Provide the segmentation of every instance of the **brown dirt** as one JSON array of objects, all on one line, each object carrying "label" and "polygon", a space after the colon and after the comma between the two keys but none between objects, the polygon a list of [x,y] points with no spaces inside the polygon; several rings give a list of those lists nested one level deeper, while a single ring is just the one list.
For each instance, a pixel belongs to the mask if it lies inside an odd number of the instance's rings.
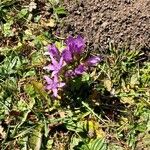
[{"label": "brown dirt", "polygon": [[150,0],[64,0],[64,4],[68,11],[68,15],[64,18],[61,27],[59,27],[59,31],[62,36],[67,36],[71,34],[73,35],[80,34],[86,38],[88,47],[91,50],[96,49],[103,50],[107,48],[110,41],[111,42],[116,43],[119,47],[126,46],[130,47],[132,49],[144,47],[150,48]]}]

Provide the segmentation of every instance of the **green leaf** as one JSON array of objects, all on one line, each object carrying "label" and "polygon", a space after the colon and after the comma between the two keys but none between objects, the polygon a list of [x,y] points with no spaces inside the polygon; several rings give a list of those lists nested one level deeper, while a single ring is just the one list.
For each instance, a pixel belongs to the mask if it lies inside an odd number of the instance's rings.
[{"label": "green leaf", "polygon": [[27,77],[33,76],[36,75],[35,71],[33,70],[31,70],[29,71],[24,74],[24,78]]},{"label": "green leaf", "polygon": [[83,82],[88,81],[89,81],[90,77],[91,76],[87,73],[84,73],[82,76],[82,80]]},{"label": "green leaf", "polygon": [[19,20],[20,19],[24,17],[28,14],[28,10],[29,9],[25,8],[23,9],[19,12],[17,16],[18,16]]},{"label": "green leaf", "polygon": [[86,144],[82,145],[83,146],[79,149],[82,150],[107,150],[108,147],[106,141],[105,143],[105,139],[97,139],[93,140],[93,138],[88,144],[84,143]]},{"label": "green leaf", "polygon": [[46,147],[48,150],[51,150],[52,148],[53,143],[53,139],[49,139],[51,140],[48,140]]},{"label": "green leaf", "polygon": [[29,145],[32,150],[40,150],[42,142],[42,136],[43,136],[42,132],[44,125],[42,124],[40,124],[36,126],[34,130],[33,128],[33,131],[29,138]]},{"label": "green leaf", "polygon": [[7,7],[12,5],[17,1],[15,0],[3,0],[1,1],[0,2],[0,8],[2,6],[3,7]]},{"label": "green leaf", "polygon": [[32,65],[35,66],[39,66],[43,65],[44,61],[44,58],[42,53],[38,52],[35,52],[33,53],[31,59],[32,57]]},{"label": "green leaf", "polygon": [[65,122],[65,125],[68,130],[73,131],[77,133],[82,132],[84,132],[84,122],[79,121],[78,123],[77,123],[72,120],[67,120],[69,121]]},{"label": "green leaf", "polygon": [[54,10],[57,15],[66,15],[66,12],[64,7],[58,7],[54,9]]},{"label": "green leaf", "polygon": [[91,143],[90,141],[89,148],[92,150],[107,150],[107,144],[106,144],[104,139],[97,139],[93,140]]},{"label": "green leaf", "polygon": [[130,83],[131,87],[133,87],[137,84],[139,83],[138,80],[138,75],[137,74],[133,74],[131,78]]},{"label": "green leaf", "polygon": [[34,86],[30,84],[26,84],[24,87],[25,92],[31,97],[33,97],[31,98],[35,97],[35,92],[33,87]]},{"label": "green leaf", "polygon": [[37,93],[41,96],[40,97],[47,101],[50,106],[51,104],[51,102],[49,98],[47,97],[49,97],[47,93],[44,89],[44,87],[42,83],[34,81],[32,81],[32,86],[33,84],[34,89],[36,92]]},{"label": "green leaf", "polygon": [[14,31],[13,33],[11,26],[13,23],[13,21],[11,20],[9,21],[3,25],[3,33],[6,38],[8,36],[9,37],[14,35]]},{"label": "green leaf", "polygon": [[81,143],[82,140],[81,139],[76,137],[72,137],[71,140],[70,146],[70,150],[74,150],[74,147],[78,145],[80,141]]}]

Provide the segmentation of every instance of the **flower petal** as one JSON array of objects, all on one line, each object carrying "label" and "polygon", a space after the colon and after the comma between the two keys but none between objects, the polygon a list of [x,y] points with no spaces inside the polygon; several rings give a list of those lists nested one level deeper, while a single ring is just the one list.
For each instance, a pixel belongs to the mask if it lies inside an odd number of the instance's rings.
[{"label": "flower petal", "polygon": [[55,66],[51,65],[48,66],[49,70],[53,71],[54,69],[55,71]]},{"label": "flower petal", "polygon": [[43,67],[43,69],[51,71],[55,70],[55,66],[54,66],[50,64],[50,65]]},{"label": "flower petal", "polygon": [[87,60],[86,64],[87,62],[87,65],[92,66],[94,66],[98,64],[101,60],[101,58],[97,56],[92,56]]},{"label": "flower petal", "polygon": [[58,81],[58,76],[55,75],[54,78],[54,82],[57,83]]},{"label": "flower petal", "polygon": [[59,72],[56,70],[52,72],[51,76],[53,77]]},{"label": "flower petal", "polygon": [[56,88],[52,89],[54,97],[58,97],[58,90],[59,89]]},{"label": "flower petal", "polygon": [[85,47],[85,42],[83,38],[79,35],[78,34],[77,38],[73,38],[72,36],[67,39],[66,42],[66,43],[69,48],[71,53],[74,54],[72,53],[78,54],[82,53]]},{"label": "flower petal", "polygon": [[45,74],[44,78],[48,84],[51,84],[52,83],[52,79],[51,79],[47,76]]},{"label": "flower petal", "polygon": [[70,50],[69,51],[69,47],[67,47],[67,48],[63,50],[62,55],[63,58],[67,63],[71,61],[72,59],[72,54]]},{"label": "flower petal", "polygon": [[70,36],[66,39],[65,43],[68,45],[74,44],[73,43],[75,39],[71,36]]},{"label": "flower petal", "polygon": [[59,63],[60,69],[63,65],[63,57],[61,57]]},{"label": "flower petal", "polygon": [[51,60],[53,65],[56,66],[58,65],[58,63],[51,54],[50,56]]},{"label": "flower petal", "polygon": [[54,45],[56,44],[51,44],[53,45],[48,45],[48,49],[49,55],[53,56],[54,57],[59,57],[59,52],[56,46]]},{"label": "flower petal", "polygon": [[51,85],[47,85],[46,88],[48,90],[52,90],[52,86]]},{"label": "flower petal", "polygon": [[81,75],[86,71],[86,67],[83,65],[79,65],[75,70],[75,74],[77,75]]},{"label": "flower petal", "polygon": [[65,86],[65,83],[61,82],[58,84],[58,87],[62,87]]},{"label": "flower petal", "polygon": [[82,51],[85,47],[85,42],[83,38],[82,38],[79,34],[75,40],[75,44],[76,50],[77,53],[81,53]]}]

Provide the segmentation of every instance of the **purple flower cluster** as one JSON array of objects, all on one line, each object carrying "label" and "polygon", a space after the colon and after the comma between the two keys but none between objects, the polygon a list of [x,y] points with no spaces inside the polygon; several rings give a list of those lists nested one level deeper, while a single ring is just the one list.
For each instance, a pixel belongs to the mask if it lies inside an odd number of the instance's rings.
[{"label": "purple flower cluster", "polygon": [[65,42],[66,46],[61,53],[54,44],[48,46],[48,52],[45,53],[45,54],[50,56],[51,62],[49,65],[44,67],[44,69],[49,70],[51,74],[50,77],[46,76],[44,76],[45,81],[46,79],[47,84],[46,89],[52,91],[54,97],[58,97],[58,90],[64,86],[65,86],[65,82],[62,82],[62,80],[65,81],[66,79],[76,77],[81,75],[87,71],[89,67],[94,66],[96,66],[101,60],[101,58],[97,56],[92,56],[86,60],[84,61],[82,60],[81,62],[81,59],[83,56],[84,51],[85,47],[85,43],[84,39],[80,36],[78,36],[75,38],[71,36],[68,38],[67,38]]}]

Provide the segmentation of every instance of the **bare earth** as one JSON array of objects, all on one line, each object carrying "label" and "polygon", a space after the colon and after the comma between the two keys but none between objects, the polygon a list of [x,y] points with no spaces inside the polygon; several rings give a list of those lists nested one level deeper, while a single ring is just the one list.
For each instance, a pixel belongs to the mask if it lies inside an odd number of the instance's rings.
[{"label": "bare earth", "polygon": [[68,11],[67,17],[63,18],[63,22],[61,26],[58,27],[58,31],[60,32],[62,36],[67,36],[71,34],[74,35],[79,34],[83,35],[86,39],[89,50],[97,50],[95,49],[104,50],[108,47],[109,42],[115,43],[120,47],[126,46],[132,49],[146,47],[149,51],[150,47],[150,0],[65,0],[64,4]]}]

